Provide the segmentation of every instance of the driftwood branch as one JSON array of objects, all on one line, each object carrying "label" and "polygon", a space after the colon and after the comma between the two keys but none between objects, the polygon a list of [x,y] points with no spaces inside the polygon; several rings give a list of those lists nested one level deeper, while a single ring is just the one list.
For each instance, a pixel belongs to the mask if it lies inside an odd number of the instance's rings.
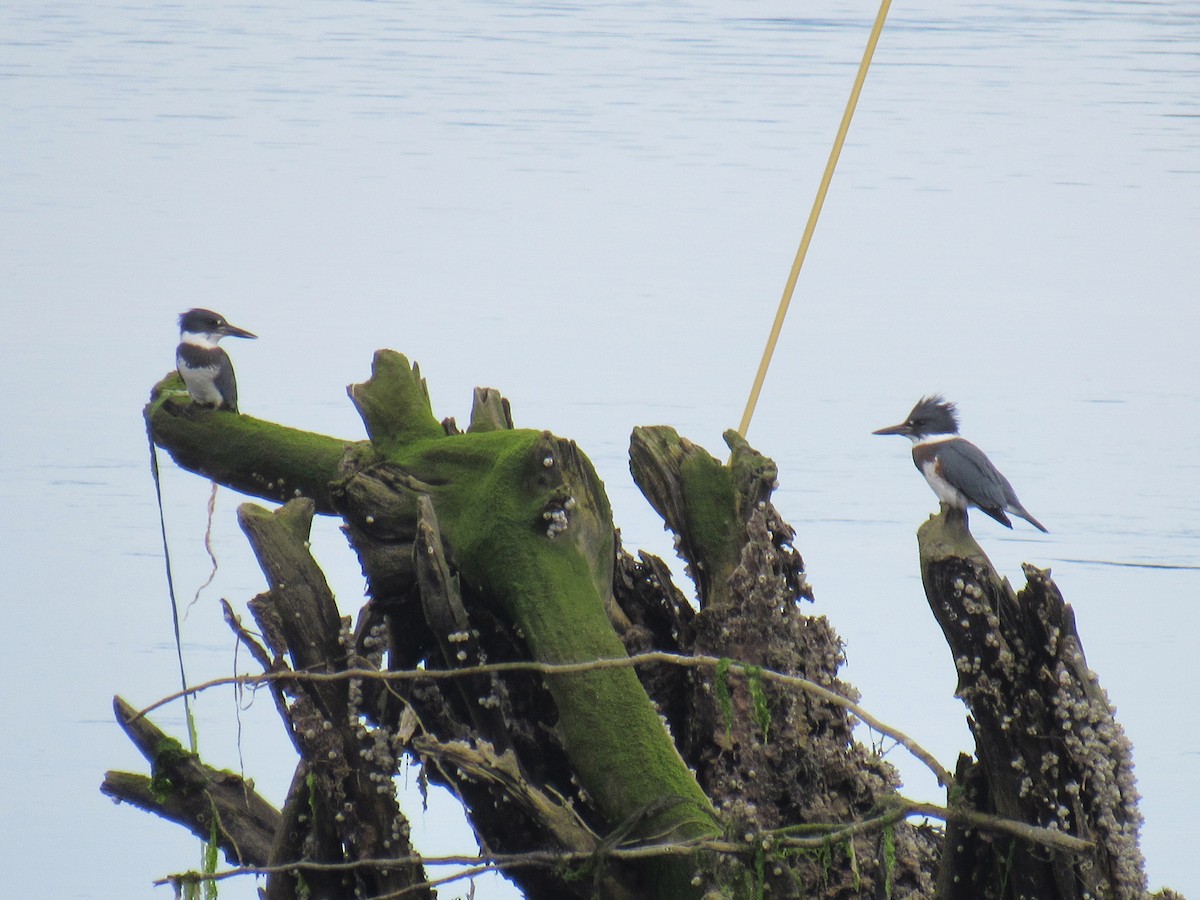
[{"label": "driftwood branch", "polygon": [[116,800],[131,804],[186,827],[202,840],[207,841],[214,836],[227,860],[243,865],[265,865],[271,861],[270,849],[281,820],[279,812],[255,792],[250,784],[234,773],[215,769],[202,763],[196,755],[185,750],[178,741],[166,735],[119,696],[113,703],[116,720],[152,766],[152,777],[120,772],[107,772],[100,791]]}]

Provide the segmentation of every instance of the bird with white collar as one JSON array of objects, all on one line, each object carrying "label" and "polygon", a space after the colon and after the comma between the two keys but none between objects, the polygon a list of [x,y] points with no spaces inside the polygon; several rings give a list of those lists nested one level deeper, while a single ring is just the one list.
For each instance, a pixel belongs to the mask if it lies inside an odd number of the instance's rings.
[{"label": "bird with white collar", "polygon": [[874,431],[875,435],[904,435],[913,442],[912,453],[914,462],[942,503],[965,512],[972,505],[1010,529],[1012,525],[1006,513],[1021,517],[1043,533],[1048,530],[1023,507],[1010,483],[979,448],[959,436],[956,407],[938,394],[920,398],[904,422]]},{"label": "bird with white collar", "polygon": [[192,400],[198,404],[238,412],[236,379],[229,355],[218,345],[222,337],[257,338],[255,334],[228,323],[221,315],[207,309],[195,308],[182,313],[179,318],[181,337],[176,353],[177,368]]}]

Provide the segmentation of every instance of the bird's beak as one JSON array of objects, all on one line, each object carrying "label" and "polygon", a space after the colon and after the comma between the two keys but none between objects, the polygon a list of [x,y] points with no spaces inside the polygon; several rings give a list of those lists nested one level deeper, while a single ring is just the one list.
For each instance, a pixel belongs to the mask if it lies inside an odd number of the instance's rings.
[{"label": "bird's beak", "polygon": [[236,326],[227,323],[220,328],[220,332],[222,336],[256,339],[257,335]]},{"label": "bird's beak", "polygon": [[907,423],[900,424],[887,427],[871,432],[874,435],[903,435],[907,436],[910,432]]}]

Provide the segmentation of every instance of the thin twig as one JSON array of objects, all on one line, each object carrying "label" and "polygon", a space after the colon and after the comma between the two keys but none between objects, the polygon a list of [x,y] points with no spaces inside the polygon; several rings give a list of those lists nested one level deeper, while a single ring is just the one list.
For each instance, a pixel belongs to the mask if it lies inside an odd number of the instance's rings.
[{"label": "thin twig", "polygon": [[[585,662],[552,664],[529,661],[492,663],[446,670],[417,669],[380,671],[365,669],[350,669],[332,673],[290,671],[253,675],[229,676],[211,680],[165,697],[140,711],[139,717],[178,699],[215,687],[236,684],[253,684],[281,680],[336,681],[352,677],[385,681],[415,681],[452,679],[488,674],[532,671],[547,675],[570,674],[659,663],[671,664],[689,668],[716,668],[723,660],[710,656],[688,656],[660,651],[652,651],[627,657],[599,659]],[[948,788],[954,785],[953,776],[931,754],[903,732],[882,722],[853,701],[808,679],[767,669],[757,669],[763,679],[796,688],[845,709],[872,729],[897,741],[932,772],[940,784]]]},{"label": "thin twig", "polygon": [[[737,855],[765,842],[781,848],[816,849],[839,843],[860,833],[877,829],[914,816],[924,816],[946,821],[962,821],[981,828],[1009,833],[1030,842],[1074,853],[1085,852],[1093,847],[1092,843],[1057,830],[1030,825],[958,806],[947,807],[902,799],[894,807],[875,817],[841,826],[812,824],[805,828],[828,828],[825,833],[808,837],[795,837],[795,825],[748,834],[745,844],[722,840],[700,838],[682,841],[625,846],[607,849],[602,855],[618,860],[633,860],[667,856],[689,855],[699,850]],[[366,867],[389,868],[417,865],[425,866],[464,865],[472,869],[423,884],[437,885],[491,871],[532,866],[548,866],[595,861],[596,851],[560,851],[540,850],[512,854],[424,857],[419,855],[338,863],[305,861],[273,866],[245,866],[214,873],[181,873],[158,880],[156,884],[222,880],[243,875],[268,875],[300,871],[344,872]],[[413,886],[385,896],[400,897],[421,887]]]}]

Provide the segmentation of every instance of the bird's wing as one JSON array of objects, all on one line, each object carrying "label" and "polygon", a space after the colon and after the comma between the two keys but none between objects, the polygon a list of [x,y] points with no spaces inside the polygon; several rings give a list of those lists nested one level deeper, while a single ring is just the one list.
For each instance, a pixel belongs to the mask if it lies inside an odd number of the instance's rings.
[{"label": "bird's wing", "polygon": [[967,441],[960,439],[940,445],[938,455],[943,476],[949,481],[974,505],[991,515],[1004,510],[1015,497],[1010,484],[979,448]]},{"label": "bird's wing", "polygon": [[232,412],[238,412],[236,379],[233,367],[227,355],[222,349],[222,359],[216,383],[224,403]]}]

